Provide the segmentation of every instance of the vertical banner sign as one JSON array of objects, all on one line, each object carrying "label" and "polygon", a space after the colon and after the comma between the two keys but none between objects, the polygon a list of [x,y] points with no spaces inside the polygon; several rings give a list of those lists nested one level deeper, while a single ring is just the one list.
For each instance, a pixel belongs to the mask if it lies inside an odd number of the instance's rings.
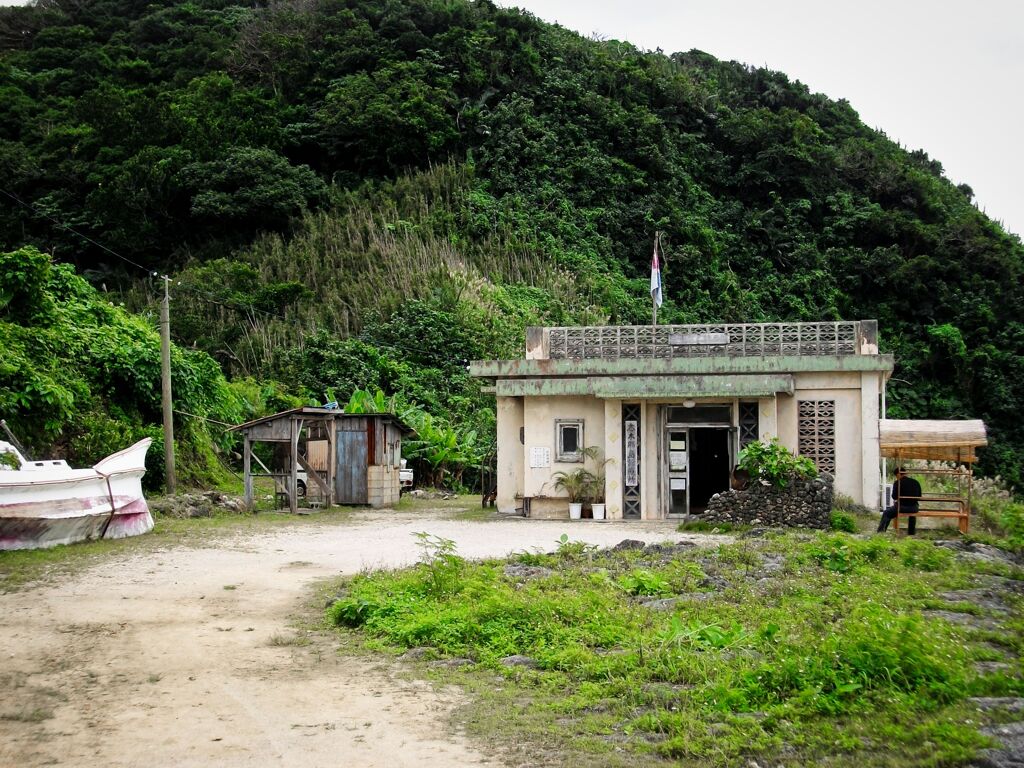
[{"label": "vertical banner sign", "polygon": [[631,487],[639,485],[638,472],[638,422],[635,420],[625,420],[625,427],[624,452],[624,484]]}]

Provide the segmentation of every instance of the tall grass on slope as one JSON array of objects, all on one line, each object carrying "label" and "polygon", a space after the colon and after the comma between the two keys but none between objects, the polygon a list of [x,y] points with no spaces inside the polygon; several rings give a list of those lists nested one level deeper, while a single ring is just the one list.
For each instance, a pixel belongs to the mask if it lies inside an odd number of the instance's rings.
[{"label": "tall grass on slope", "polygon": [[336,192],[336,202],[330,210],[307,214],[296,223],[290,235],[268,234],[232,257],[192,266],[177,276],[182,288],[176,298],[176,332],[210,352],[236,372],[260,374],[276,348],[301,344],[303,333],[323,329],[342,337],[360,334],[368,320],[387,317],[405,301],[428,298],[437,292],[456,292],[499,314],[509,311],[495,296],[502,286],[524,286],[534,290],[524,300],[530,318],[512,325],[571,317],[599,319],[585,279],[558,265],[537,244],[524,241],[496,223],[472,221],[472,179],[464,167],[447,164],[385,184],[369,185],[356,191]]}]

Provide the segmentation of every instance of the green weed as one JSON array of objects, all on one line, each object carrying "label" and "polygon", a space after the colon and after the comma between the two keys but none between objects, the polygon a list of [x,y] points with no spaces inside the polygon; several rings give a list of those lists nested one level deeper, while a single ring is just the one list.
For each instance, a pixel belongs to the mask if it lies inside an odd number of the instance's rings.
[{"label": "green weed", "polygon": [[832,530],[853,533],[857,532],[857,523],[855,518],[851,514],[836,510],[832,510],[830,521]]},{"label": "green weed", "polygon": [[[898,765],[961,763],[986,741],[962,713],[968,695],[1006,695],[1024,685],[1011,674],[975,675],[971,660],[999,654],[983,640],[1015,648],[1014,634],[1024,628],[1018,603],[997,631],[969,632],[946,621],[922,618],[921,611],[940,600],[938,593],[970,585],[974,571],[928,541],[862,538],[841,533],[801,533],[685,551],[652,563],[649,553],[599,551],[562,537],[554,554],[518,553],[511,561],[551,568],[551,576],[524,581],[504,577],[504,561],[459,562],[456,584],[441,576],[442,589],[427,564],[397,572],[364,574],[346,583],[347,595],[328,610],[336,626],[356,627],[374,648],[428,647],[442,657],[467,657],[477,663],[457,673],[485,708],[502,707],[502,721],[471,712],[514,743],[556,743],[582,761],[600,761],[620,748],[625,766],[665,758],[687,765],[738,766],[753,758],[787,764],[883,765],[874,756],[887,755]],[[515,654],[533,658],[536,668],[504,667],[501,658]],[[667,608],[635,600],[639,596],[679,595]],[[764,579],[762,563],[784,561],[786,568]],[[552,730],[551,712],[565,718]]]}]

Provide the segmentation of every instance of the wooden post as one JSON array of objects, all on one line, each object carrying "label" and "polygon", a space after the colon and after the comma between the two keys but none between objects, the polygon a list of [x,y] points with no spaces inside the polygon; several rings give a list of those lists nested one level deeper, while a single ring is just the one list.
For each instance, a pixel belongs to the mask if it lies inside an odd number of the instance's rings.
[{"label": "wooden post", "polygon": [[967,463],[967,478],[966,511],[968,516],[961,519],[961,525],[960,529],[963,534],[969,533],[969,517],[971,513],[973,482],[973,463]]},{"label": "wooden post", "polygon": [[337,459],[336,442],[336,420],[332,416],[326,423],[328,446],[327,469],[327,480],[329,489],[329,493],[327,501],[327,506],[334,506],[336,499],[336,463]]},{"label": "wooden post", "polygon": [[243,456],[244,501],[247,509],[253,510],[254,501],[253,496],[253,480],[251,470],[251,463],[252,453],[251,442],[247,433],[244,435]]},{"label": "wooden post", "polygon": [[298,440],[302,422],[298,419],[294,417],[290,420],[290,472],[288,486],[288,491],[290,506],[290,510],[293,514],[297,514],[298,508],[297,486],[298,460]]},{"label": "wooden post", "polygon": [[163,424],[165,453],[165,481],[167,493],[173,495],[176,490],[176,481],[174,447],[173,416],[170,353],[169,285],[169,277],[164,276],[164,295],[160,310],[161,363]]}]

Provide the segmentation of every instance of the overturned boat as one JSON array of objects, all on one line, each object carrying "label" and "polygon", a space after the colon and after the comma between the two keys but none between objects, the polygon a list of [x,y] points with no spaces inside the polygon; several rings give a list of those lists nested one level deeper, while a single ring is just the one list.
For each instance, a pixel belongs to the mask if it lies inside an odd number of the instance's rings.
[{"label": "overturned boat", "polygon": [[63,460],[28,461],[12,444],[0,441],[0,453],[12,454],[19,468],[7,469],[0,465],[0,550],[44,548],[92,539],[115,539],[142,534],[152,530],[154,522],[142,492],[141,479],[145,472],[145,457],[152,440],[146,438],[123,450],[112,454],[89,469],[73,469]]}]

